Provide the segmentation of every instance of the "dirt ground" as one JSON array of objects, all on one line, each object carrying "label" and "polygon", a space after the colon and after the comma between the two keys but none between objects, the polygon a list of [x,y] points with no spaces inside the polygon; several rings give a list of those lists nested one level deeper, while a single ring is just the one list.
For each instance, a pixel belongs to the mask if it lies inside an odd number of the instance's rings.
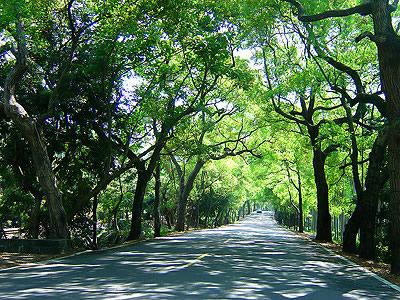
[{"label": "dirt ground", "polygon": [[52,255],[54,256],[46,255],[32,254],[10,253],[0,253],[0,269],[2,269],[16,266],[21,265],[33,263],[58,257],[59,256]]}]

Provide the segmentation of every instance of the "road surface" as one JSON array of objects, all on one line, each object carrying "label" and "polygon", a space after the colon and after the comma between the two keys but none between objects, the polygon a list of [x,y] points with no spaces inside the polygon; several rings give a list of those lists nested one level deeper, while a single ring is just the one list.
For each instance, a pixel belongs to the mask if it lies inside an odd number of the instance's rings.
[{"label": "road surface", "polygon": [[79,255],[29,267],[22,267],[0,271],[0,299],[168,299],[368,299],[400,299],[400,292],[384,283],[355,265],[331,253],[310,241],[300,238],[275,224],[268,213],[252,215],[239,223],[216,229],[197,231],[173,237],[166,237],[110,250],[86,253]]}]

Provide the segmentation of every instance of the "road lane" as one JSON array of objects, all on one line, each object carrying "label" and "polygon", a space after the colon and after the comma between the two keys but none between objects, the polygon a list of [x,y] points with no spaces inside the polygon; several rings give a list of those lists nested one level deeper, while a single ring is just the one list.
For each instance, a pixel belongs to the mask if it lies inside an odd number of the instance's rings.
[{"label": "road lane", "polygon": [[372,276],[355,265],[332,254],[314,243],[298,237],[292,233],[279,227],[267,214],[255,214],[240,223],[216,229],[197,231],[173,237],[166,237],[106,251],[92,252],[35,266],[0,271],[0,299],[245,299],[400,299],[400,293]]}]

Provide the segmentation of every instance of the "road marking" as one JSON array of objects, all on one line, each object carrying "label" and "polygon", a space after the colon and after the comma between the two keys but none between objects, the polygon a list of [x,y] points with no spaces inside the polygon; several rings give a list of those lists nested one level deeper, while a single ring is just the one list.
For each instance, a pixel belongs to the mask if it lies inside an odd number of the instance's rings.
[{"label": "road marking", "polygon": [[210,255],[211,254],[206,253],[204,254],[203,254],[183,265],[177,266],[170,266],[163,268],[162,269],[161,273],[167,273],[171,271],[175,271],[184,269],[189,267],[196,263],[200,262],[203,258]]},{"label": "road marking", "polygon": [[372,277],[385,284],[395,290],[400,292],[400,286],[397,285],[392,283],[380,276],[366,268],[362,266],[361,266],[345,257],[335,253],[331,249],[323,247],[323,246],[316,243],[318,246],[325,250],[332,255],[336,257],[362,271],[368,274]]},{"label": "road marking", "polygon": [[181,266],[184,268],[189,267],[194,264],[201,261],[201,259],[209,255],[210,254],[206,253],[201,255],[200,256],[186,264],[187,265]]},{"label": "road marking", "polygon": [[[306,239],[306,241],[310,242],[318,247],[322,249],[326,252],[339,259],[347,263],[352,266],[376,279],[386,285],[395,290],[400,292],[400,286],[396,285],[373,272],[368,269],[345,257],[341,255],[336,253],[330,249],[323,246],[316,242],[315,241]],[[293,232],[288,230],[280,225],[277,225],[281,228],[297,237],[300,237]]]}]

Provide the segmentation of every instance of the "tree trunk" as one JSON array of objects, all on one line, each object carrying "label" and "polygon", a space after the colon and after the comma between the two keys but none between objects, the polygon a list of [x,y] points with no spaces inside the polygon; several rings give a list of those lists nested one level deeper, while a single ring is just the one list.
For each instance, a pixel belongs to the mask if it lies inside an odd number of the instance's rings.
[{"label": "tree trunk", "polygon": [[357,143],[353,117],[351,109],[346,99],[342,98],[341,102],[346,111],[347,123],[349,127],[349,131],[351,140],[351,156],[350,154],[352,171],[354,185],[356,192],[357,197],[356,206],[354,211],[351,217],[345,227],[343,235],[343,246],[342,244],[343,251],[350,253],[354,253],[357,251],[356,240],[357,234],[360,228],[361,224],[361,214],[363,201],[363,194],[364,196],[362,185],[360,179],[358,165],[358,145]]},{"label": "tree trunk", "polygon": [[167,129],[163,128],[160,133],[157,133],[158,137],[155,143],[153,152],[146,167],[146,160],[142,160],[136,156],[135,161],[135,167],[137,170],[137,181],[132,207],[132,216],[130,232],[128,236],[128,240],[132,240],[139,239],[142,233],[142,223],[143,203],[147,186],[156,167],[159,162],[161,152],[165,145],[168,133]]},{"label": "tree trunk", "polygon": [[98,199],[98,195],[95,195],[93,199],[93,206],[92,210],[93,218],[93,227],[92,232],[93,230],[92,241],[93,249],[97,249],[98,248],[97,237],[97,217]]},{"label": "tree trunk", "polygon": [[32,152],[33,160],[39,182],[40,185],[44,192],[49,212],[50,230],[50,238],[60,239],[64,239],[68,237],[67,228],[66,214],[63,206],[60,192],[57,186],[56,179],[52,169],[51,164],[44,141],[35,124],[35,130],[30,135],[26,137],[29,143]]},{"label": "tree trunk", "polygon": [[357,234],[360,228],[361,218],[362,217],[361,212],[361,205],[357,202],[355,209],[350,218],[345,226],[345,229],[343,235],[343,243],[342,247],[344,252],[352,253],[356,253],[357,251],[356,240]]},{"label": "tree trunk", "polygon": [[144,168],[144,163],[142,163],[142,168],[138,170],[136,187],[132,207],[132,215],[130,232],[128,236],[128,240],[135,240],[141,238],[142,232],[142,221],[143,203],[146,189],[149,181],[149,177],[147,172]]},{"label": "tree trunk", "polygon": [[364,258],[371,259],[375,258],[376,254],[376,243],[375,239],[376,229],[376,221],[379,197],[382,189],[386,181],[386,174],[383,169],[385,164],[385,156],[387,145],[387,135],[382,131],[380,131],[374,143],[369,156],[369,166],[367,172],[366,180],[365,184],[366,188],[362,196],[361,209],[362,214],[360,232],[360,256]]},{"label": "tree trunk", "polygon": [[391,258],[391,269],[392,273],[396,274],[400,274],[400,128],[396,128],[396,133],[391,135],[389,139],[388,149],[389,155],[390,183],[391,189],[391,194],[389,208],[390,240]]},{"label": "tree trunk", "polygon": [[42,197],[39,195],[38,199],[35,195],[35,202],[33,208],[32,207],[29,223],[29,236],[34,239],[38,239],[39,235],[40,223],[40,216]]},{"label": "tree trunk", "polygon": [[304,220],[303,205],[302,188],[302,184],[300,176],[300,172],[298,172],[298,197],[299,205],[298,203],[299,213],[299,221],[298,219],[299,232],[302,233],[304,232]]},{"label": "tree trunk", "polygon": [[169,212],[168,211],[165,215],[165,217],[168,229],[171,229],[173,225],[172,224],[171,218],[172,219]]},{"label": "tree trunk", "polygon": [[185,227],[185,223],[186,209],[187,204],[190,193],[192,191],[195,180],[201,169],[205,163],[204,161],[198,160],[194,168],[191,172],[185,184],[185,182],[183,177],[184,175],[181,171],[181,177],[183,180],[180,180],[180,188],[178,205],[177,214],[177,219],[175,229],[178,231],[184,231]]},{"label": "tree trunk", "polygon": [[400,60],[399,56],[400,48],[400,39],[394,30],[392,24],[391,12],[388,8],[388,1],[384,0],[376,0],[371,2],[375,36],[384,37],[383,41],[377,41],[378,54],[381,82],[387,105],[389,129],[388,152],[388,161],[390,181],[390,187],[389,220],[390,230],[391,268],[392,273],[400,274],[400,175],[400,126],[399,122],[400,118]]},{"label": "tree trunk", "polygon": [[47,150],[44,140],[40,131],[37,127],[35,121],[26,119],[27,115],[22,117],[12,118],[21,130],[25,138],[28,142],[31,151],[36,174],[45,197],[48,208],[50,225],[49,237],[56,239],[64,239],[68,237],[66,215],[62,202],[61,194],[57,186],[56,180],[47,151]]},{"label": "tree trunk", "polygon": [[229,218],[231,210],[232,209],[228,209],[225,215],[224,225],[230,224],[229,223],[229,219],[231,218]]},{"label": "tree trunk", "polygon": [[314,176],[317,192],[317,206],[318,210],[317,215],[317,229],[316,240],[321,241],[328,242],[332,242],[331,221],[331,216],[329,210],[328,185],[326,180],[326,176],[324,168],[326,156],[321,150],[314,147],[313,152],[313,162]]},{"label": "tree trunk", "polygon": [[30,148],[37,177],[46,199],[48,207],[50,224],[50,230],[49,234],[50,238],[59,238],[63,239],[68,237],[66,216],[62,202],[60,193],[57,186],[55,174],[54,174],[42,133],[38,127],[35,119],[30,116],[23,106],[19,104],[15,93],[17,85],[22,79],[26,69],[27,54],[26,43],[24,28],[22,21],[18,20],[16,28],[17,36],[17,41],[16,64],[6,78],[3,95],[4,99],[4,112],[14,123],[19,129],[22,135],[28,142]]},{"label": "tree trunk", "polygon": [[155,188],[153,213],[154,225],[154,237],[158,237],[161,236],[161,230],[160,209],[160,189],[161,185],[160,170],[160,163],[158,163],[156,168],[155,171],[154,178],[155,176]]},{"label": "tree trunk", "polygon": [[187,198],[183,198],[183,195],[180,195],[178,203],[177,213],[177,217],[176,221],[175,230],[180,231],[184,231],[185,224],[186,206],[187,202]]}]

